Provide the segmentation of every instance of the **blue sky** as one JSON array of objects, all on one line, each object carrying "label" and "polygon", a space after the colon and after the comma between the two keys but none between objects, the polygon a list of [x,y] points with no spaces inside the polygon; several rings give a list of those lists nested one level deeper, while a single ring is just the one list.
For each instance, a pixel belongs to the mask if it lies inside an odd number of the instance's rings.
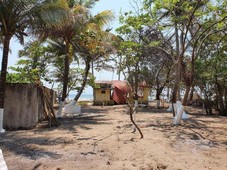
[{"label": "blue sky", "polygon": [[[121,10],[123,12],[128,11],[132,9],[132,7],[129,2],[131,2],[128,0],[101,0],[97,2],[95,6],[92,10],[92,12],[94,15],[104,10],[110,10],[114,12],[115,17],[115,21],[111,22],[113,23],[109,25],[109,29],[110,28],[116,29],[119,25],[118,20]],[[16,62],[18,59],[18,50],[23,48],[19,43],[17,40],[13,39],[11,42],[10,46],[11,52],[9,55],[8,67],[9,66],[13,66]],[[0,61],[2,61],[2,51],[0,48]]]},{"label": "blue sky", "polygon": [[[132,6],[130,5],[130,1],[133,5],[133,0],[101,0],[97,2],[95,6],[92,10],[92,14],[94,15],[104,10],[110,10],[114,12],[115,17],[115,21],[112,22],[108,27],[113,29],[114,30],[118,27],[120,26],[118,20],[118,19],[120,15],[120,11],[124,12],[128,11],[133,10]],[[8,66],[12,66],[15,65],[18,59],[18,50],[22,49],[23,48],[19,43],[17,40],[13,39],[11,42],[10,46],[11,52],[9,55]],[[101,71],[95,73],[97,80],[108,80],[117,79],[117,76],[115,71],[114,73],[112,72]],[[0,61],[2,61],[2,51],[0,48]],[[0,66],[1,68],[1,64]]]}]

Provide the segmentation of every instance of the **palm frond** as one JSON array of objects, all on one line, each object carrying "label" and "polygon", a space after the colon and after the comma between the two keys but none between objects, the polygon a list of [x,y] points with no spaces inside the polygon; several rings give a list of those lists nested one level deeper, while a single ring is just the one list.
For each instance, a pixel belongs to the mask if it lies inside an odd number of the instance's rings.
[{"label": "palm frond", "polygon": [[91,24],[92,23],[95,23],[101,26],[102,27],[108,24],[115,19],[114,18],[113,12],[109,10],[104,10],[106,11],[103,11],[99,13],[90,19]]},{"label": "palm frond", "polygon": [[95,3],[99,1],[100,0],[74,0],[74,4],[77,4],[85,7],[86,8],[90,9],[94,7]]}]

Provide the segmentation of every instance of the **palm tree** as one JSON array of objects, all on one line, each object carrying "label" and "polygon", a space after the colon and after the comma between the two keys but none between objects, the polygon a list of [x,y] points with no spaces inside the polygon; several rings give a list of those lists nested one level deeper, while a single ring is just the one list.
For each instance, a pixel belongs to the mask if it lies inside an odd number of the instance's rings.
[{"label": "palm tree", "polygon": [[0,89],[0,113],[2,113],[3,115],[4,105],[5,88],[7,69],[8,57],[10,42],[14,36],[23,44],[24,40],[24,36],[26,36],[32,32],[38,35],[40,31],[44,28],[59,27],[63,22],[67,16],[63,7],[60,6],[60,2],[58,3],[52,3],[55,1],[50,1],[46,0],[42,1],[32,0],[0,0],[0,36],[2,40],[3,44],[2,66],[1,66]]},{"label": "palm tree", "polygon": [[95,16],[90,18],[86,25],[86,29],[82,33],[83,37],[80,37],[78,49],[78,53],[82,58],[83,61],[85,65],[83,81],[81,85],[81,87],[78,92],[74,99],[73,103],[77,102],[77,101],[82,93],[87,82],[87,79],[88,75],[91,65],[94,61],[100,60],[102,58],[108,58],[109,55],[114,53],[116,51],[114,47],[114,42],[116,41],[117,37],[113,34],[107,31],[103,31],[103,27],[107,21],[111,19],[112,15],[113,14],[109,11],[103,11]]},{"label": "palm tree", "polygon": [[[63,61],[64,65],[62,69],[63,71],[63,85],[61,101],[57,116],[60,116],[65,103],[65,99],[66,99],[68,93],[67,92],[69,80],[69,70],[71,62],[72,62],[76,52],[77,52],[78,55],[78,50],[81,49],[81,39],[82,39],[89,36],[85,34],[89,34],[88,26],[88,24],[90,28],[92,24],[96,23],[99,27],[106,23],[111,19],[113,15],[110,11],[106,11],[97,15],[95,16],[97,17],[91,17],[89,10],[95,4],[96,0],[80,0],[76,1],[69,1],[69,2],[65,7],[68,11],[70,16],[67,21],[67,24],[62,27],[63,28],[57,29],[47,29],[43,31],[42,38],[53,38],[52,40],[56,42],[59,46],[59,47],[64,48],[61,55],[63,57]],[[87,78],[88,73],[87,71],[86,76]],[[56,39],[57,36],[57,41]]]},{"label": "palm tree", "polygon": [[[52,42],[52,45],[56,45],[63,50],[59,53],[58,52],[59,57],[61,57],[64,64],[63,65],[62,71],[63,75],[63,86],[61,99],[60,106],[58,111],[57,116],[61,116],[62,110],[64,106],[66,97],[67,97],[67,91],[69,80],[69,73],[70,65],[73,60],[73,58],[75,50],[73,45],[74,37],[79,34],[78,30],[81,30],[84,24],[83,24],[86,19],[88,14],[86,6],[83,6],[82,3],[84,1],[70,1],[64,5],[67,10],[69,15],[69,18],[67,18],[67,24],[60,28],[52,29],[46,29],[42,32],[41,37],[43,39],[49,38]],[[91,4],[94,4],[94,0],[86,2],[88,3],[91,2]]]},{"label": "palm tree", "polygon": [[[93,7],[97,0],[70,0],[64,4],[64,6],[67,10],[70,17],[67,20],[67,24],[66,24],[62,27],[59,29],[46,29],[41,35],[42,39],[50,38],[62,47],[62,42],[64,45],[64,50],[62,55],[60,56],[64,56],[64,61],[63,59],[64,67],[62,68],[63,72],[63,80],[62,101],[61,105],[64,105],[65,100],[67,96],[67,90],[69,79],[69,68],[70,64],[73,60],[73,58],[75,51],[75,46],[74,48],[73,43],[74,41],[76,36],[79,36],[80,32],[80,31],[84,29],[85,23],[90,14],[89,9]],[[56,39],[57,36],[57,41]]]}]

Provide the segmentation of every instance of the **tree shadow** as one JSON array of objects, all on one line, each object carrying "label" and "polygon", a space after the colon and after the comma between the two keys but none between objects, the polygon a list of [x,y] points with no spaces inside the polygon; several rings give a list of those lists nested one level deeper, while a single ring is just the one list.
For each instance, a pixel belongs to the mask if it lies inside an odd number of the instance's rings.
[{"label": "tree shadow", "polygon": [[[206,145],[210,147],[215,147],[219,145],[223,142],[220,136],[223,136],[223,139],[226,134],[227,133],[223,134],[223,132],[227,132],[227,126],[223,126],[221,130],[220,127],[216,127],[215,124],[221,124],[226,125],[226,121],[227,120],[223,121],[219,119],[206,119],[207,117],[206,116],[202,117],[202,116],[197,117],[197,115],[192,117],[191,117],[187,120],[182,120],[180,125],[177,125],[177,126],[173,124],[173,119],[169,117],[165,117],[165,118],[162,117],[158,118],[154,121],[146,126],[147,127],[151,127],[155,130],[157,130],[163,132],[165,137],[175,141],[179,141],[179,140],[183,141],[190,140],[198,141],[201,145]],[[200,118],[206,118],[202,120]],[[208,141],[205,144],[204,141]],[[217,137],[219,135],[220,139]],[[211,125],[214,124],[214,126]]]},{"label": "tree shadow", "polygon": [[[49,127],[47,122],[43,123],[42,125],[30,130],[8,131],[4,134],[0,134],[0,147],[1,149],[9,151],[8,154],[13,153],[19,156],[27,157],[32,160],[36,160],[45,157],[50,157],[58,160],[62,155],[57,153],[54,151],[50,151],[47,149],[39,147],[40,146],[50,146],[59,145],[64,146],[69,144],[73,144],[77,140],[88,140],[95,137],[85,138],[76,138],[77,129],[89,130],[92,129],[90,125],[110,124],[110,120],[103,114],[99,114],[107,112],[108,108],[104,109],[97,108],[93,109],[89,108],[90,109],[85,109],[83,116],[63,117],[59,119],[61,126],[57,127]],[[71,139],[65,138],[63,133],[71,133],[73,134]],[[51,136],[51,134],[57,134],[55,137]],[[26,135],[32,135],[30,134],[34,135],[29,137]],[[58,133],[62,133],[62,135]]]},{"label": "tree shadow", "polygon": [[50,157],[56,159],[60,158],[61,156],[62,155],[53,152],[47,151],[43,149],[39,149],[38,146],[34,146],[34,144],[41,145],[56,145],[56,143],[62,143],[63,141],[63,139],[59,140],[55,139],[57,140],[52,141],[46,137],[35,137],[29,138],[21,136],[15,133],[13,133],[7,132],[6,134],[2,135],[1,136],[0,147],[1,149],[9,151],[17,155],[19,155],[23,157],[27,157],[32,160],[36,160],[45,157]]}]

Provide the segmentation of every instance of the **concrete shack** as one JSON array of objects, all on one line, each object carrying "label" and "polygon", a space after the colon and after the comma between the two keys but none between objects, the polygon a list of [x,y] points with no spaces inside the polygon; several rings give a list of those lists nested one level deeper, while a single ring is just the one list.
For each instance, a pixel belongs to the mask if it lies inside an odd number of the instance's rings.
[{"label": "concrete shack", "polygon": [[93,87],[94,101],[93,100],[94,105],[104,105],[102,104],[108,105],[112,105],[114,104],[114,100],[112,98],[112,93],[113,89],[112,82],[110,81],[96,81],[96,85],[94,89]]},{"label": "concrete shack", "polygon": [[[3,127],[6,129],[14,129],[12,130],[19,129],[30,129],[36,126],[39,120],[43,118],[43,102],[40,89],[35,85],[33,84],[27,84],[23,83],[21,84],[15,83],[11,83],[6,85],[5,101],[4,112]],[[53,104],[56,98],[55,93],[52,89],[45,88],[50,97],[49,99],[51,104]]]},{"label": "concrete shack", "polygon": [[138,103],[141,104],[149,105],[148,104],[148,99],[151,88],[152,87],[148,85],[144,82],[140,83],[138,88],[138,92],[137,92],[139,97],[138,99]]}]

